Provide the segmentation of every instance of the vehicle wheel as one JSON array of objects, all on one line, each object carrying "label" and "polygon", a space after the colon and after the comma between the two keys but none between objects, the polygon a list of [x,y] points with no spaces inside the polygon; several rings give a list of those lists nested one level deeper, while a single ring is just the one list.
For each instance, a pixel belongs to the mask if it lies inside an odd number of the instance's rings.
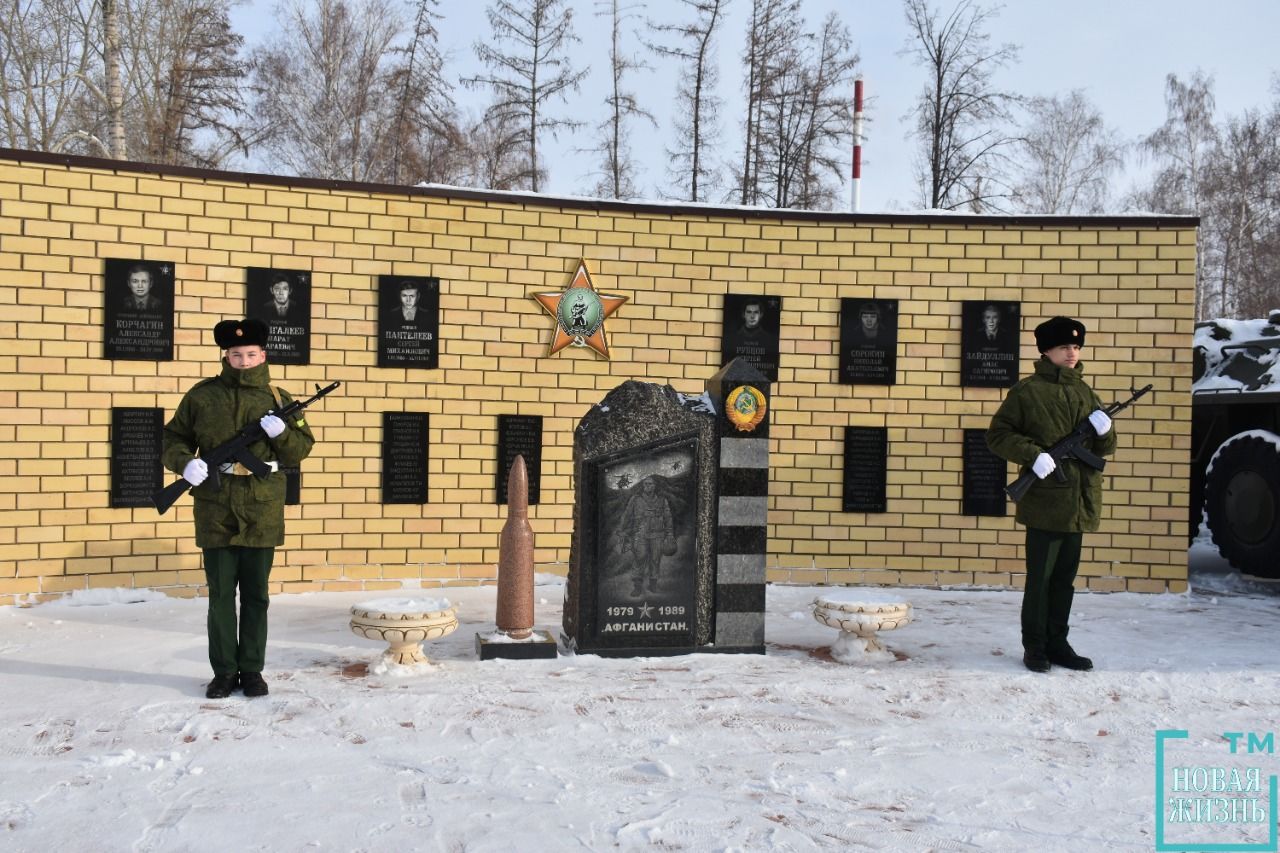
[{"label": "vehicle wheel", "polygon": [[1255,434],[1242,434],[1226,440],[1216,452],[1206,479],[1204,501],[1212,537],[1222,556],[1241,572],[1268,578],[1280,578],[1280,437],[1273,437],[1274,441]]}]

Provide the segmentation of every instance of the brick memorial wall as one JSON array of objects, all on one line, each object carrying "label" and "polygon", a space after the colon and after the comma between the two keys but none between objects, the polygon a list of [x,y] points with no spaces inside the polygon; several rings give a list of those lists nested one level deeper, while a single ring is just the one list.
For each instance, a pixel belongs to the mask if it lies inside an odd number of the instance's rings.
[{"label": "brick memorial wall", "polygon": [[[1190,389],[1196,225],[1195,217],[1034,218],[799,213],[635,204],[352,184],[170,168],[0,149],[0,606],[88,587],[137,586],[195,595],[203,582],[188,498],[163,517],[149,507],[112,507],[112,411],[157,406],[169,417],[187,387],[218,370],[212,325],[246,313],[246,269],[302,270],[310,285],[309,363],[273,367],[273,381],[298,395],[333,379],[344,385],[307,416],[319,442],[303,468],[301,504],[287,508],[288,533],[271,578],[275,591],[397,587],[403,578],[445,585],[494,581],[504,509],[495,498],[499,416],[541,418],[540,502],[530,508],[539,571],[563,572],[568,561],[573,507],[572,429],[587,409],[628,378],[670,385],[697,394],[720,365],[722,312],[727,293],[780,297],[778,375],[771,392],[767,578],[779,582],[1021,585],[1023,534],[1012,519],[963,513],[964,430],[985,428],[1005,389],[961,385],[962,304],[982,300],[1019,303],[1021,375],[1036,356],[1029,329],[1061,312],[1088,324],[1087,375],[1104,401],[1126,396],[1131,383],[1154,383],[1156,393],[1119,420],[1120,448],[1107,470],[1108,505],[1101,532],[1087,537],[1081,579],[1094,590],[1185,590]],[[128,360],[104,358],[105,260],[135,259],[173,266],[173,360]],[[436,368],[378,367],[379,276],[438,278],[438,362]],[[567,287],[582,257],[599,291],[629,298],[606,325],[611,361],[575,346],[547,357],[554,322],[531,296]],[[843,383],[838,375],[841,303],[849,299],[896,306],[896,372],[893,384]],[[427,502],[382,503],[383,418],[395,411],[429,414]],[[844,512],[845,435],[847,427],[885,429],[884,512]]]}]

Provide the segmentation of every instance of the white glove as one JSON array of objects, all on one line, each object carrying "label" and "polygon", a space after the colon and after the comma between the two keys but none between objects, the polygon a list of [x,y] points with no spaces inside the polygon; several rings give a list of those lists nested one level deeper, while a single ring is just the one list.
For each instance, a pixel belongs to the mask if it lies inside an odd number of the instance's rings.
[{"label": "white glove", "polygon": [[1092,412],[1088,417],[1089,422],[1093,427],[1097,436],[1103,436],[1110,430],[1112,423],[1111,419],[1103,410],[1099,409]]},{"label": "white glove", "polygon": [[194,486],[198,486],[206,480],[208,476],[208,467],[206,462],[199,458],[194,458],[183,467],[182,478]]},{"label": "white glove", "polygon": [[1042,452],[1037,457],[1031,466],[1032,470],[1038,478],[1043,479],[1055,470],[1057,466],[1055,461],[1049,454]]},{"label": "white glove", "polygon": [[273,414],[266,414],[260,420],[260,425],[269,438],[274,439],[284,432],[285,428],[285,424],[280,418]]}]

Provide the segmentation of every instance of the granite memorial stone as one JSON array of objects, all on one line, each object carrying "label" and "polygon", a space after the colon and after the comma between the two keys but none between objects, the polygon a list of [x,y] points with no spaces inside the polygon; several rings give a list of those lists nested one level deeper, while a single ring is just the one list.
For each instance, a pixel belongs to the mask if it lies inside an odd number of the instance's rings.
[{"label": "granite memorial stone", "polygon": [[575,514],[562,640],[577,651],[619,656],[684,653],[710,643],[712,626],[715,446],[715,410],[699,398],[689,402],[667,386],[629,381],[614,389],[582,418],[575,432]]},{"label": "granite memorial stone", "polygon": [[[574,466],[576,487],[573,535],[561,641],[578,652],[615,656],[678,654],[693,652],[762,652],[768,470],[767,380],[742,358],[716,373],[702,395],[683,395],[666,386],[630,381],[614,389],[582,418],[575,432]],[[750,404],[739,404],[732,421],[725,403],[750,394]]]}]

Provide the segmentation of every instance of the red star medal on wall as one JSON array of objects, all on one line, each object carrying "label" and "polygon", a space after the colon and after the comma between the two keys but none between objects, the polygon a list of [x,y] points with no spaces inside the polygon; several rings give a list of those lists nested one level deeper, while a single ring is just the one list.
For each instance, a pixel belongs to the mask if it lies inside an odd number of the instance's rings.
[{"label": "red star medal on wall", "polygon": [[593,286],[583,258],[568,288],[561,293],[534,293],[534,297],[557,321],[555,337],[549,348],[548,355],[554,354],[568,346],[590,347],[608,360],[609,356],[604,321],[613,314],[627,301],[626,297],[598,293]]}]

